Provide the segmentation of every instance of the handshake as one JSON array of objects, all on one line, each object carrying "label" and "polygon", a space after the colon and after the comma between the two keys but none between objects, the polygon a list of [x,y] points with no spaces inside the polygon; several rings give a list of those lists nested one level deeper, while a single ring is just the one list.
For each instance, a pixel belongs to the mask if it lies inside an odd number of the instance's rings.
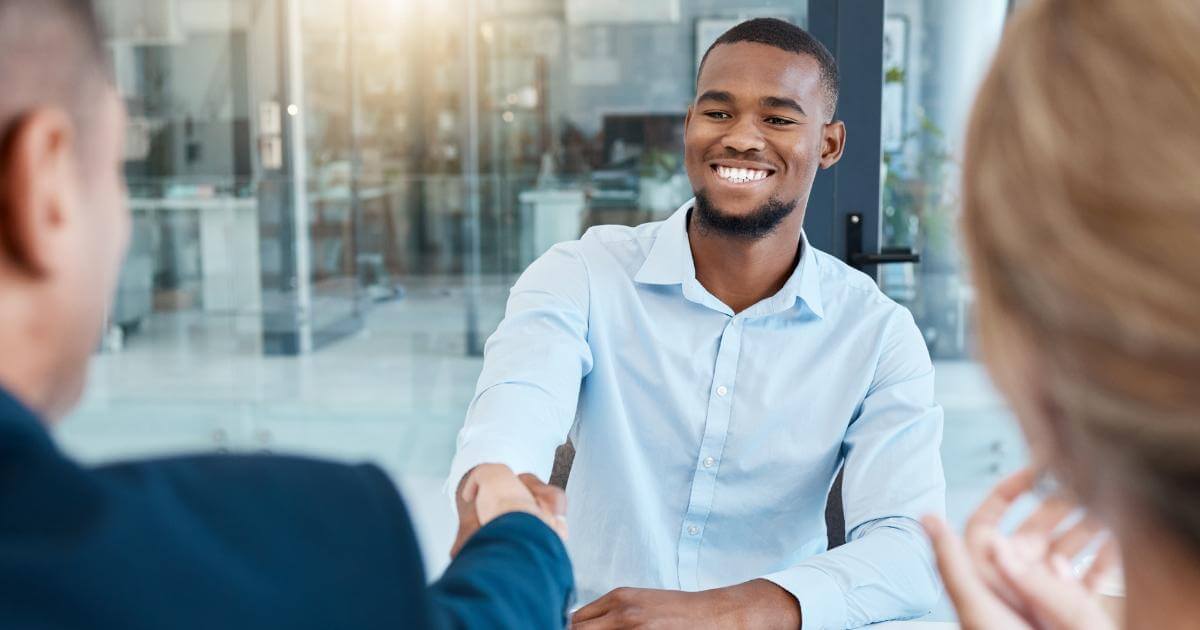
[{"label": "handshake", "polygon": [[567,537],[566,508],[566,495],[561,489],[544,483],[532,474],[515,475],[509,467],[499,464],[482,464],[471,470],[463,479],[456,492],[456,501],[459,518],[459,531],[450,555],[454,558],[470,538],[483,526],[502,515],[513,512],[524,512],[540,518],[565,541]]}]

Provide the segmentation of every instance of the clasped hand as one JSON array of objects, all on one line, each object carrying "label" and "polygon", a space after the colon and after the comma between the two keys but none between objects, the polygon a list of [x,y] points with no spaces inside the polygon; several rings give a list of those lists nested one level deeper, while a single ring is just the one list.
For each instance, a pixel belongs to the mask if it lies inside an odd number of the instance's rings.
[{"label": "clasped hand", "polygon": [[498,464],[483,464],[475,468],[465,476],[456,493],[456,501],[459,518],[459,531],[450,556],[455,557],[470,538],[483,526],[502,515],[515,512],[524,512],[540,518],[564,540],[567,538],[566,509],[566,497],[561,489],[544,483],[531,474],[515,475],[509,467]]}]

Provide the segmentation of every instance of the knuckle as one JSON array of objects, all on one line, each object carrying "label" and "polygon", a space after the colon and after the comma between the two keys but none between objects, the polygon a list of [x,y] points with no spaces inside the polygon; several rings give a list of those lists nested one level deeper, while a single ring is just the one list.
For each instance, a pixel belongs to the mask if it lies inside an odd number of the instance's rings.
[{"label": "knuckle", "polygon": [[639,608],[633,607],[626,607],[616,612],[616,621],[623,627],[639,625],[643,621],[644,617]]}]

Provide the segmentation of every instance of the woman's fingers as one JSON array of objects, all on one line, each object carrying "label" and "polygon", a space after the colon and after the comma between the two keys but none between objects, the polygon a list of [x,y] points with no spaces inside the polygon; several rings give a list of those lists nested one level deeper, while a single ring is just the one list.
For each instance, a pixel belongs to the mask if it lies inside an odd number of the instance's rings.
[{"label": "woman's fingers", "polygon": [[1058,497],[1051,497],[1044,500],[1033,513],[1019,526],[1014,535],[1019,537],[1028,536],[1047,538],[1061,525],[1066,518],[1077,511],[1076,505]]},{"label": "woman's fingers", "polygon": [[1062,556],[1053,556],[1047,559],[1006,539],[998,537],[993,544],[994,559],[999,571],[1011,589],[1017,593],[1040,627],[1047,628],[1090,630],[1105,630],[1116,627],[1098,603],[1075,577],[1068,560]]},{"label": "woman's fingers", "polygon": [[1096,555],[1087,571],[1083,577],[1083,584],[1090,591],[1095,592],[1099,590],[1104,580],[1114,573],[1120,562],[1120,551],[1115,537],[1109,535],[1097,551]]},{"label": "woman's fingers", "polygon": [[1052,541],[1049,551],[1049,555],[1060,555],[1069,559],[1073,558],[1082,552],[1095,540],[1105,532],[1104,526],[1095,520],[1085,516]]},{"label": "woman's fingers", "polygon": [[948,594],[954,605],[963,629],[983,629],[1024,630],[1029,627],[991,590],[978,573],[973,559],[962,539],[949,529],[944,521],[937,517],[928,516],[921,520],[935,552],[939,571]]},{"label": "woman's fingers", "polygon": [[999,525],[1004,516],[1019,497],[1033,488],[1037,476],[1029,467],[1015,473],[1000,482],[976,509],[968,521],[966,527],[966,532],[969,539],[975,536],[989,537]]}]

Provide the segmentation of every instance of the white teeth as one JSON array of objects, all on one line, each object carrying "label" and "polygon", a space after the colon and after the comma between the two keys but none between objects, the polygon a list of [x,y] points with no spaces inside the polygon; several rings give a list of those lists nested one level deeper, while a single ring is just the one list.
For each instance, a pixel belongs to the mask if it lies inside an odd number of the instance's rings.
[{"label": "white teeth", "polygon": [[736,183],[746,183],[765,179],[769,174],[767,171],[755,169],[737,168],[718,166],[716,169],[718,176],[726,180]]}]

